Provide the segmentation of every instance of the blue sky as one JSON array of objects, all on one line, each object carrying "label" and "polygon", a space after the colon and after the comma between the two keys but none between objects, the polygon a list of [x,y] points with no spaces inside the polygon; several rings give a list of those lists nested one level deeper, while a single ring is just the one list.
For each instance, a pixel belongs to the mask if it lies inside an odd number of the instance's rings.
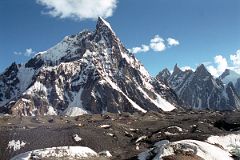
[{"label": "blue sky", "polygon": [[[111,3],[107,9],[101,9],[96,13],[85,13],[87,10],[82,9],[81,2],[75,6],[79,7],[80,13],[74,18],[65,13],[64,6],[57,9],[61,13],[55,12],[51,12],[52,16],[46,13],[50,11],[45,7],[51,5],[53,0],[35,0],[0,0],[0,73],[14,61],[21,63],[25,62],[37,52],[46,50],[61,40],[64,36],[80,32],[84,29],[89,29],[93,30],[95,27],[95,17],[99,15],[104,17],[110,22],[113,29],[127,48],[139,47],[143,44],[150,48],[147,52],[136,53],[136,57],[143,63],[151,75],[155,75],[162,69],[166,67],[171,70],[176,62],[181,67],[189,66],[194,69],[199,64],[204,63],[213,74],[217,76],[226,68],[231,68],[240,73],[240,0],[139,0],[99,0]],[[150,46],[151,40],[157,35],[164,40],[165,49],[154,51],[154,47]],[[167,38],[172,38],[179,42],[178,45],[170,47],[167,42]],[[94,1],[78,0],[84,2],[90,2],[89,6],[94,5]],[[68,3],[73,0],[60,0]]]}]

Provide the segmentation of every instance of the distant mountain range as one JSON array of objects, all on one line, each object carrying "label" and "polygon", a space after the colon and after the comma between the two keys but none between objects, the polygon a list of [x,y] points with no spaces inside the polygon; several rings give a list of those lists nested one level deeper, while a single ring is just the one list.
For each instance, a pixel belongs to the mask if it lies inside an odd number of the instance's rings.
[{"label": "distant mountain range", "polygon": [[232,71],[227,70],[217,79],[212,76],[207,70],[204,65],[200,65],[194,73],[192,70],[183,71],[176,65],[172,74],[167,68],[162,71],[155,78],[151,77],[142,64],[124,46],[111,28],[110,24],[103,19],[99,17],[95,31],[84,31],[75,35],[67,36],[60,42],[46,51],[37,54],[24,64],[18,64],[14,63],[3,72],[0,76],[0,113],[8,113],[18,115],[32,116],[37,115],[66,115],[73,116],[90,113],[101,113],[110,112],[117,113],[126,112],[169,111],[176,109],[199,109],[222,110],[236,110],[240,109],[240,99],[238,95],[240,92],[240,76]]},{"label": "distant mountain range", "polygon": [[168,69],[163,70],[155,77],[160,81],[167,83],[176,93],[182,101],[186,104],[184,107],[194,109],[225,110],[239,110],[240,108],[239,88],[240,76],[236,73],[228,69],[219,77],[215,78],[211,75],[203,64],[199,66],[195,71],[189,70],[182,71],[176,64],[174,68],[173,73],[170,73]]},{"label": "distant mountain range", "polygon": [[77,34],[65,37],[61,42],[46,51],[39,53],[31,59],[26,64],[18,64],[14,63],[3,72],[0,76],[0,112],[22,115],[45,115],[60,114],[73,116],[88,113],[97,113],[112,112],[116,113],[127,112],[136,112],[134,111],[146,112],[151,110],[156,111],[170,111],[178,108],[181,103],[174,91],[165,84],[151,77],[143,66],[123,45],[112,29],[109,23],[99,17],[95,31],[84,31]]}]

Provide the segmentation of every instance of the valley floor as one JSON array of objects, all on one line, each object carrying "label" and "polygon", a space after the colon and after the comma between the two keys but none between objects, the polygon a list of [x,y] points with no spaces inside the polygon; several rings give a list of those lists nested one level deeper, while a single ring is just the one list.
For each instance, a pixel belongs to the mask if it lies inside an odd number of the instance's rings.
[{"label": "valley floor", "polygon": [[[137,159],[138,154],[145,151],[155,143],[161,140],[177,141],[187,139],[204,141],[209,137],[213,135],[239,134],[240,126],[240,112],[195,112],[191,111],[187,112],[180,111],[161,113],[149,112],[144,114],[140,113],[128,114],[130,113],[117,114],[107,113],[103,115],[84,115],[76,117],[52,116],[25,117],[7,116],[0,116],[0,160],[7,160],[21,153],[33,150],[61,146],[86,146],[98,153],[102,151],[109,151],[112,157],[108,158],[101,157],[101,159],[118,159]],[[188,159],[195,159],[192,157]],[[179,155],[180,157],[185,155]]]}]

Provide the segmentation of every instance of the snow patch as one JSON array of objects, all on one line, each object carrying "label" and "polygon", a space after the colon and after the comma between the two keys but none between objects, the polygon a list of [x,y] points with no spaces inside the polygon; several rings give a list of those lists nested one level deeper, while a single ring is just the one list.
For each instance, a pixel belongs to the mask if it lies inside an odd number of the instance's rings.
[{"label": "snow patch", "polygon": [[24,94],[26,94],[30,95],[35,93],[36,92],[43,91],[46,96],[47,94],[47,90],[46,86],[44,86],[41,82],[37,81],[31,86],[31,87],[24,92]]},{"label": "snow patch", "polygon": [[204,159],[209,160],[234,160],[231,158],[231,154],[224,150],[218,147],[208,143],[195,140],[183,140],[174,142],[170,142],[166,140],[155,143],[154,148],[153,148],[140,154],[139,153],[138,159],[141,160],[146,160],[150,157],[153,156],[152,160],[153,159],[159,159],[159,160],[166,156],[173,155],[177,152],[189,153],[194,154]]},{"label": "snow patch", "polygon": [[88,114],[88,111],[84,110],[83,108],[75,107],[68,107],[64,112],[63,114],[67,116],[73,117],[85,114]]},{"label": "snow patch", "polygon": [[53,107],[52,106],[48,106],[48,110],[46,115],[57,115],[57,113]]},{"label": "snow patch", "polygon": [[164,134],[169,136],[178,135],[178,133],[173,133],[166,131],[168,132],[164,132]]},{"label": "snow patch", "polygon": [[114,33],[113,29],[112,29],[110,24],[108,23],[110,22],[108,22],[101,17],[98,18],[101,19],[102,22]]},{"label": "snow patch", "polygon": [[23,141],[17,140],[18,141],[14,140],[10,140],[12,141],[9,141],[8,145],[8,149],[13,149],[15,151],[19,150],[27,144]]},{"label": "snow patch", "polygon": [[177,126],[171,126],[167,128],[170,129],[176,129],[180,132],[184,131],[183,130],[183,129]]},{"label": "snow patch", "polygon": [[107,157],[112,157],[112,155],[107,149],[106,151],[102,151],[98,153],[100,156]]},{"label": "snow patch", "polygon": [[212,136],[207,139],[207,143],[208,142],[212,144],[216,144],[222,146],[224,149],[233,154],[237,154],[236,156],[240,157],[240,134],[228,134],[230,135],[222,136]]},{"label": "snow patch", "polygon": [[73,137],[73,139],[77,142],[78,142],[82,140],[81,136],[80,138],[78,134],[74,134]]},{"label": "snow patch", "polygon": [[117,85],[113,82],[112,81],[110,78],[106,77],[105,79],[112,87],[114,89],[118,91],[124,95],[132,105],[134,108],[144,113],[148,112],[142,108],[138,105],[125,94]]},{"label": "snow patch", "polygon": [[64,146],[60,147],[56,147],[41,149],[35,150],[20,154],[12,158],[11,160],[27,160],[33,158],[32,156],[34,155],[34,158],[38,159],[53,158],[62,158],[66,157],[70,159],[80,158],[84,158],[97,157],[98,155],[95,151],[87,147],[79,146]]},{"label": "snow patch", "polygon": [[157,106],[160,106],[163,111],[171,111],[175,109],[175,107],[166,100],[162,98],[159,94],[156,94],[157,98],[157,100],[156,100],[159,105]]},{"label": "snow patch", "polygon": [[148,96],[148,94],[139,86],[138,85],[138,90],[140,91],[144,94],[145,98],[149,99],[152,103],[156,105],[156,106],[164,111],[171,111],[175,109],[175,107],[167,101],[160,96],[159,94],[155,93],[156,97],[157,96],[156,100],[154,100]]},{"label": "snow patch", "polygon": [[146,136],[142,136],[138,138],[135,142],[137,143],[146,139],[148,137]]},{"label": "snow patch", "polygon": [[107,129],[111,127],[111,125],[106,125],[108,124],[104,125],[101,125],[98,127],[102,128]]}]

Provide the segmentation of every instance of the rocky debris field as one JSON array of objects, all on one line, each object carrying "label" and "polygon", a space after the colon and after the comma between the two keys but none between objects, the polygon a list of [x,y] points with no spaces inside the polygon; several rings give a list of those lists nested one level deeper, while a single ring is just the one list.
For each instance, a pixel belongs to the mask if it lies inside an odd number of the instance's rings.
[{"label": "rocky debris field", "polygon": [[[157,142],[163,140],[167,140],[171,142],[188,139],[195,140],[204,141],[209,137],[213,135],[217,135],[238,134],[240,129],[240,112],[211,112],[203,111],[199,112],[187,111],[177,111],[173,112],[159,113],[153,112],[128,114],[130,113],[114,114],[111,113],[91,115],[84,115],[76,117],[54,116],[27,117],[7,116],[0,116],[0,160],[7,160],[19,154],[34,150],[39,149],[63,146],[85,146],[90,148],[100,155],[101,157],[87,159],[112,159],[117,160],[122,159],[129,160],[138,159],[138,155],[152,147]],[[197,156],[185,155],[179,153],[175,156],[168,156],[164,158],[169,160],[182,159],[183,156],[187,159],[202,159]],[[55,159],[50,157],[46,159]]]}]

